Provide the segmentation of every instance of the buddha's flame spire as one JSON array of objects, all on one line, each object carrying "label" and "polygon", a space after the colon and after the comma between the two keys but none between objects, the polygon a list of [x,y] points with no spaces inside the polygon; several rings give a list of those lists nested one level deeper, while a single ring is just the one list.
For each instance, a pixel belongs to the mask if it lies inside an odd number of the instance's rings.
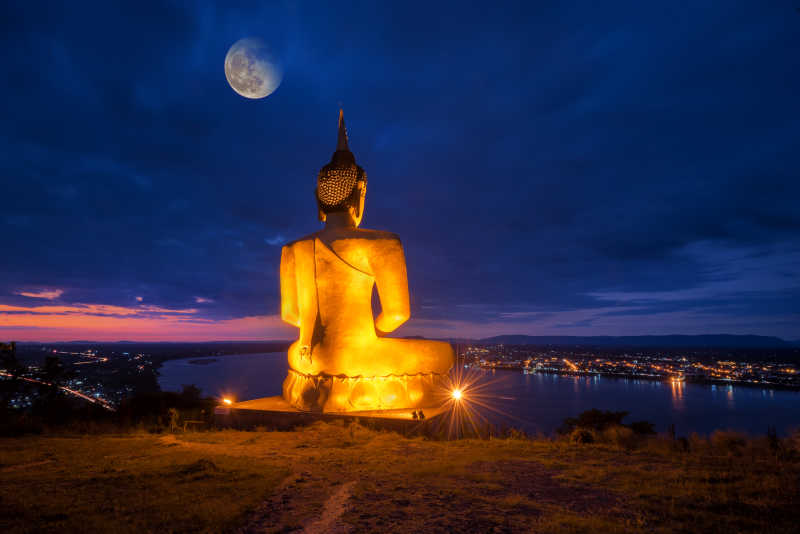
[{"label": "buddha's flame spire", "polygon": [[337,151],[349,151],[348,140],[347,133],[343,116],[343,109],[340,108],[338,127]]}]

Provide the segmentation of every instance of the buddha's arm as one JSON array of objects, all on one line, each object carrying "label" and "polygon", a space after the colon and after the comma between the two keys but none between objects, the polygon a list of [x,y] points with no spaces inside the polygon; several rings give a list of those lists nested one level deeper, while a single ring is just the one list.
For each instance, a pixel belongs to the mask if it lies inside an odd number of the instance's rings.
[{"label": "buddha's arm", "polygon": [[284,246],[282,249],[280,271],[281,303],[281,316],[283,321],[298,327],[300,326],[300,322],[298,306],[294,251],[290,246]]},{"label": "buddha's arm", "polygon": [[370,265],[375,278],[382,311],[375,322],[376,328],[381,332],[387,333],[393,331],[406,321],[410,317],[408,287],[406,265],[402,245],[398,238],[392,239],[382,239],[375,242],[375,248],[370,258]]}]

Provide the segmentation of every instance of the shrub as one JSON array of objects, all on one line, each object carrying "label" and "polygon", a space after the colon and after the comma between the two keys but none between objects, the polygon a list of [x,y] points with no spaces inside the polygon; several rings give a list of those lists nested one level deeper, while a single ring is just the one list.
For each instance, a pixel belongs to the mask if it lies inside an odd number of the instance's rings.
[{"label": "shrub", "polygon": [[647,421],[636,421],[631,423],[628,426],[634,433],[642,435],[652,435],[656,434],[654,424]]},{"label": "shrub", "polygon": [[796,428],[789,431],[786,440],[785,438],[786,447],[790,450],[800,453],[800,428]]},{"label": "shrub", "polygon": [[710,439],[711,446],[717,451],[729,455],[740,455],[744,446],[749,442],[746,436],[738,432],[723,430],[716,430],[711,434]]},{"label": "shrub", "polygon": [[695,452],[703,450],[708,448],[709,444],[708,440],[706,438],[695,432],[690,434],[688,441],[688,445],[687,449]]},{"label": "shrub", "polygon": [[[598,436],[602,436],[602,440],[627,449],[636,446],[640,440],[640,436],[652,435],[656,434],[653,424],[647,421],[636,421],[627,426],[621,422],[629,413],[625,411],[604,411],[593,409],[581,413],[578,417],[565,419],[562,425],[556,430],[559,435],[568,435],[573,442],[582,443],[597,441]],[[585,441],[586,433],[578,433],[578,431],[588,431],[592,441]]]},{"label": "shrub", "polygon": [[582,428],[576,428],[570,433],[569,438],[570,442],[580,444],[593,443],[597,441],[595,432],[588,429]]},{"label": "shrub", "polygon": [[528,438],[527,434],[523,431],[516,428],[512,427],[507,430],[506,436],[508,439],[517,440],[523,440]]},{"label": "shrub", "polygon": [[593,409],[581,413],[577,418],[569,418],[565,419],[562,425],[557,431],[561,434],[569,434],[576,428],[590,429],[596,432],[600,432],[611,426],[618,426],[622,425],[622,421],[629,413],[624,411],[619,412],[605,411]]},{"label": "shrub", "polygon": [[602,440],[605,442],[610,443],[618,447],[628,449],[632,448],[636,445],[637,437],[633,430],[621,425],[617,425],[606,428],[602,433]]},{"label": "shrub", "polygon": [[180,415],[179,411],[175,408],[169,408],[168,412],[170,432],[176,432],[179,427],[179,421]]}]

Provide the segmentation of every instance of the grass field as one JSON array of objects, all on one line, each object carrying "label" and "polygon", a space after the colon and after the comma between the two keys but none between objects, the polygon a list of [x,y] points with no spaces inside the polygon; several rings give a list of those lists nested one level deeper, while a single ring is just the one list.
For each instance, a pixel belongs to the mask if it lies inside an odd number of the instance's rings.
[{"label": "grass field", "polygon": [[440,441],[410,439],[357,426],[318,424],[295,432],[250,432],[228,431],[157,435],[145,434],[0,438],[0,532],[326,532],[796,532],[800,519],[800,468],[793,442],[786,439],[778,453],[759,439],[744,440],[721,432],[710,439],[692,438],[687,452],[665,438],[652,438],[633,447],[629,443],[577,444],[565,440],[519,439]]}]

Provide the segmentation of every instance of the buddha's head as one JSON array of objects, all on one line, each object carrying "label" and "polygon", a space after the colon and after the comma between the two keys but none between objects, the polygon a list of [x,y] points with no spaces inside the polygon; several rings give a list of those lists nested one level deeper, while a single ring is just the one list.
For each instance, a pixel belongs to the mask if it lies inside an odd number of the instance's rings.
[{"label": "buddha's head", "polygon": [[349,149],[347,135],[343,118],[343,113],[340,109],[337,148],[330,161],[319,172],[316,191],[319,219],[324,222],[330,213],[346,213],[351,219],[355,226],[359,225],[363,216],[367,181],[366,171],[355,163],[355,157]]}]

